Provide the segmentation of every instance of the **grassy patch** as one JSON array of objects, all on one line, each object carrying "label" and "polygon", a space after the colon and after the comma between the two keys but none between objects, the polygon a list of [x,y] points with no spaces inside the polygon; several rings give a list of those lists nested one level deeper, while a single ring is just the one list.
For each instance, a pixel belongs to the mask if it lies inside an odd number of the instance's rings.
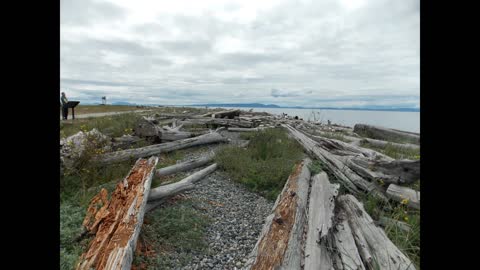
[{"label": "grassy patch", "polygon": [[388,143],[385,147],[381,147],[375,146],[371,144],[367,141],[360,141],[360,146],[374,150],[384,154],[395,159],[404,159],[419,160],[420,158],[420,149],[412,149],[393,145],[393,144]]},{"label": "grassy patch", "polygon": [[125,113],[125,114],[109,116],[91,118],[83,119],[79,119],[69,123],[60,122],[60,137],[62,138],[67,137],[76,133],[83,130],[88,131],[95,128],[104,134],[111,137],[119,137],[125,134],[131,134],[134,127],[137,121],[141,116],[135,113]]},{"label": "grassy patch", "polygon": [[244,184],[252,190],[258,192],[270,199],[275,199],[281,191],[296,162],[298,162],[303,157],[303,153],[302,149],[295,140],[288,137],[284,129],[267,129],[251,134],[247,134],[250,140],[247,149],[225,146],[217,152],[215,159],[221,169],[227,172],[233,180],[237,181]]},{"label": "grassy patch", "polygon": [[317,160],[313,160],[311,164],[309,165],[309,169],[310,171],[312,176],[317,174],[323,171],[325,171],[324,164],[321,162]]},{"label": "grassy patch", "polygon": [[[186,253],[199,252],[206,252],[207,244],[204,240],[205,229],[209,222],[208,218],[193,208],[194,201],[190,200],[184,200],[171,205],[154,210],[145,217],[145,221],[142,227],[140,238],[144,241],[152,248],[157,256],[147,256],[140,254],[134,258],[134,265],[145,264],[150,269],[171,269],[185,265],[190,262],[190,256]],[[181,256],[174,258],[169,255],[173,252],[177,253]]]}]

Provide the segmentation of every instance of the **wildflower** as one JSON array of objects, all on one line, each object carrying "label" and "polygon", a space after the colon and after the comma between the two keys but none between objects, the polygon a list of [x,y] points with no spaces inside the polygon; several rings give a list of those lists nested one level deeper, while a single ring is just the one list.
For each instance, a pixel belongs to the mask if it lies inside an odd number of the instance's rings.
[{"label": "wildflower", "polygon": [[405,216],[404,219],[406,221],[410,220],[409,219],[408,216]]},{"label": "wildflower", "polygon": [[401,204],[405,205],[408,204],[409,200],[410,199],[406,198],[402,200],[401,203]]}]

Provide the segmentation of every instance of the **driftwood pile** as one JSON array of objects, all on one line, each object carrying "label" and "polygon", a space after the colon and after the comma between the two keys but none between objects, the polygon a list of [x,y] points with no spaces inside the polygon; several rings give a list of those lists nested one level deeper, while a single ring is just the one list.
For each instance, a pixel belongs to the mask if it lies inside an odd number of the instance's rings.
[{"label": "driftwood pile", "polygon": [[[200,115],[184,114],[157,114],[141,118],[136,125],[134,136],[126,136],[112,139],[113,149],[130,145],[141,140],[146,140],[154,144],[138,148],[115,151],[95,156],[94,161],[102,165],[134,159],[138,159],[131,171],[123,181],[118,184],[110,199],[104,189],[92,200],[83,224],[86,232],[94,236],[86,252],[82,254],[76,269],[130,269],[136,243],[145,213],[164,203],[168,198],[195,187],[196,183],[217,169],[217,164],[212,164],[215,153],[209,153],[198,159],[176,164],[165,168],[155,169],[159,157],[163,153],[199,145],[229,142],[219,131],[226,128],[229,132],[258,131],[268,128],[282,126],[289,131],[289,135],[299,142],[311,156],[321,161],[329,175],[334,176],[340,184],[331,184],[326,171],[312,176],[309,169],[310,159],[306,158],[296,166],[278,197],[253,250],[247,259],[246,269],[415,269],[413,264],[388,238],[383,230],[376,225],[396,222],[402,230],[410,230],[407,224],[385,218],[374,222],[355,196],[363,195],[374,196],[381,200],[403,202],[406,198],[408,207],[420,210],[420,193],[405,186],[420,179],[420,161],[406,160],[396,160],[376,151],[359,146],[362,141],[385,146],[392,139],[410,143],[395,143],[399,146],[414,149],[419,147],[419,134],[404,132],[365,125],[356,125],[354,129],[336,125],[323,126],[303,121],[277,117],[266,114],[231,110]],[[165,176],[200,167],[206,167],[178,182],[151,188],[152,178]],[[348,143],[321,136],[326,132],[340,132],[352,142]],[[201,130],[197,132],[180,130],[190,126],[199,126]],[[341,186],[350,194],[338,195]]]},{"label": "driftwood pile", "polygon": [[266,218],[266,222],[255,247],[248,258],[245,269],[346,269],[416,269],[413,264],[388,238],[383,230],[377,226],[358,200],[354,196],[349,194],[338,196],[339,184],[330,184],[327,174],[323,172],[312,176],[308,168],[311,161],[307,158],[297,165],[294,171],[288,179],[272,210],[272,214]]}]

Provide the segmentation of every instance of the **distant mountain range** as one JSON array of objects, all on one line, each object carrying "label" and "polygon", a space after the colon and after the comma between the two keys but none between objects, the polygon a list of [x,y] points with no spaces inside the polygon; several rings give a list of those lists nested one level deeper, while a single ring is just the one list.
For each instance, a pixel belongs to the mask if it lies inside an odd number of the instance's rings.
[{"label": "distant mountain range", "polygon": [[356,110],[379,111],[391,111],[412,112],[420,112],[419,108],[407,108],[387,106],[380,106],[358,107],[313,107],[291,106],[281,106],[273,104],[249,103],[239,103],[237,104],[226,103],[222,104],[203,104],[183,105],[185,106],[220,107],[232,107],[263,108],[279,108],[302,109],[314,109],[337,110]]}]

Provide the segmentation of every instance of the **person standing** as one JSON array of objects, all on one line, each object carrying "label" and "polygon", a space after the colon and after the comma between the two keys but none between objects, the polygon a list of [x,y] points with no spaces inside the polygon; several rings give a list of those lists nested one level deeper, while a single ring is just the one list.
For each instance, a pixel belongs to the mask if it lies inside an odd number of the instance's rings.
[{"label": "person standing", "polygon": [[65,92],[61,92],[61,98],[62,112],[63,120],[67,120],[68,114],[68,107],[66,107],[68,100],[65,94]]}]

